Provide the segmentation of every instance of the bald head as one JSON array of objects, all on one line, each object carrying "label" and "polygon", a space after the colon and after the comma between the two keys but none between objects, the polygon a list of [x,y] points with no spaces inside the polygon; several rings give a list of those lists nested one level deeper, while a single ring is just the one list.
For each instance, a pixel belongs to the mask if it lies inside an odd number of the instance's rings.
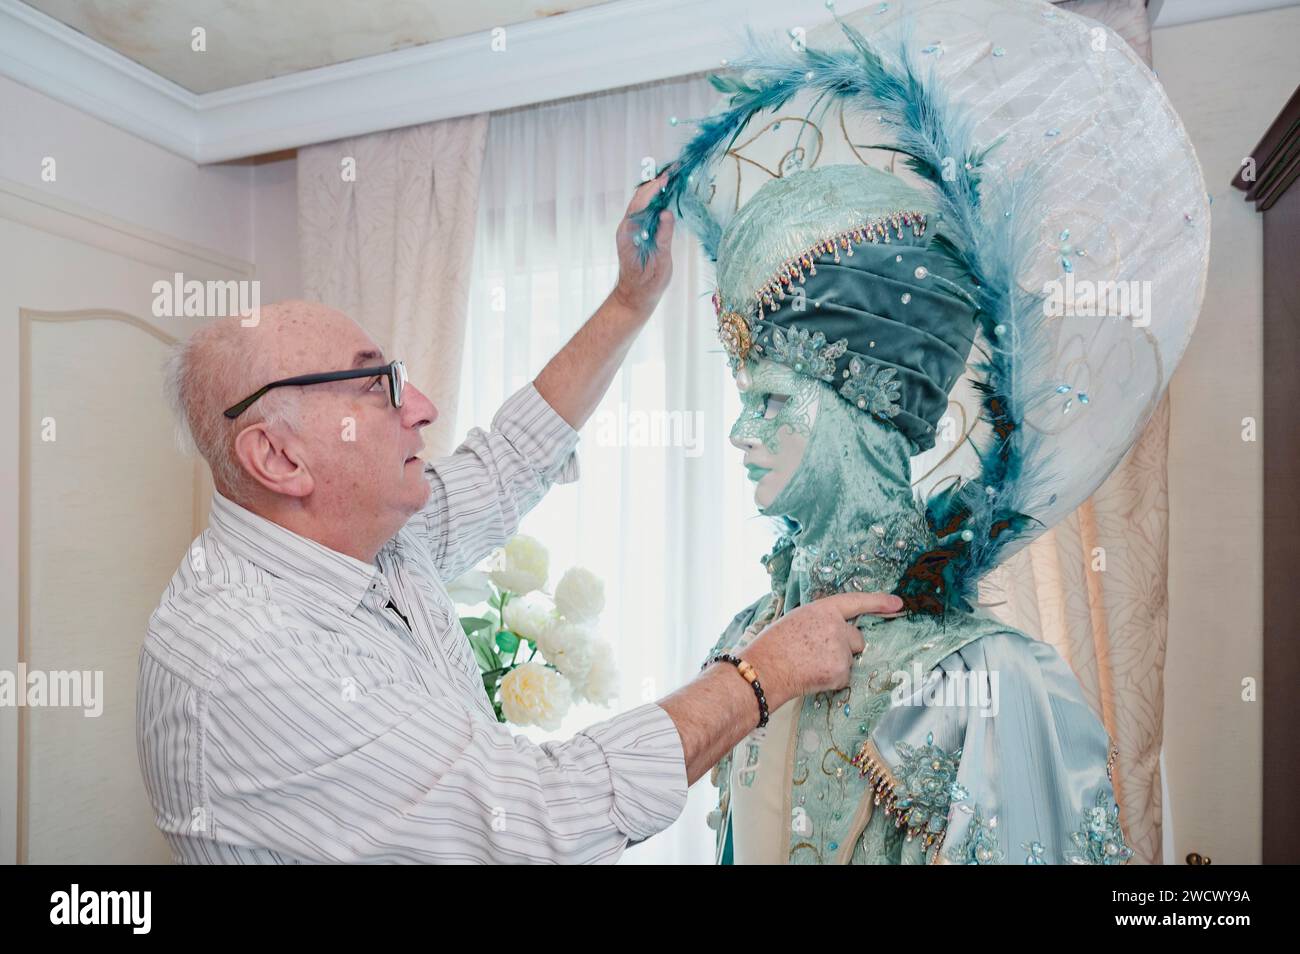
[{"label": "bald head", "polygon": [[315,302],[292,300],[261,307],[257,320],[235,316],[217,319],[203,326],[173,350],[166,367],[166,386],[182,433],[209,464],[218,490],[235,501],[241,500],[251,488],[250,481],[234,454],[234,439],[241,429],[259,421],[293,429],[299,425],[299,396],[297,388],[278,388],[266,393],[236,420],[225,418],[223,411],[272,381],[291,376],[350,367],[356,351],[370,352],[377,362],[380,353],[358,325],[344,313]]}]

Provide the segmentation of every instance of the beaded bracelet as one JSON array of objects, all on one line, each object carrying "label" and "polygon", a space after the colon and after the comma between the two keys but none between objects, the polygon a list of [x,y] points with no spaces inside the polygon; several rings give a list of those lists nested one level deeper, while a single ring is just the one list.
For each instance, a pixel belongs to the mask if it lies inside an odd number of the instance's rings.
[{"label": "beaded bracelet", "polygon": [[719,653],[707,660],[701,668],[703,669],[716,662],[727,662],[736,666],[740,674],[751,686],[755,693],[759,705],[760,717],[757,728],[761,729],[767,725],[769,720],[769,712],[766,698],[757,674],[753,667],[748,661],[728,653]]}]

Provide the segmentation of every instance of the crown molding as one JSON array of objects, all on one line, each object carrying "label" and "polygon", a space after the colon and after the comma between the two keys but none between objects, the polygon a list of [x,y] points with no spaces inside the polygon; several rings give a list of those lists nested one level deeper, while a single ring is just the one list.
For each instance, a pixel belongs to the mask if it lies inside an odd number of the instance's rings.
[{"label": "crown molding", "polygon": [[0,0],[0,74],[187,158],[194,158],[200,140],[199,97],[58,21],[17,0]]},{"label": "crown molding", "polygon": [[[487,31],[203,94],[194,94],[18,0],[0,0],[0,74],[197,163],[220,162],[452,117],[512,108],[718,68],[720,56],[743,47],[747,28],[763,34],[801,26],[810,31],[830,20],[823,0],[667,0],[621,0],[507,27],[505,53],[492,52]],[[1266,9],[1300,0],[1166,0],[1159,12],[1159,25],[1186,22],[1189,10],[1215,16]],[[845,9],[865,5],[858,0],[840,0]]]}]

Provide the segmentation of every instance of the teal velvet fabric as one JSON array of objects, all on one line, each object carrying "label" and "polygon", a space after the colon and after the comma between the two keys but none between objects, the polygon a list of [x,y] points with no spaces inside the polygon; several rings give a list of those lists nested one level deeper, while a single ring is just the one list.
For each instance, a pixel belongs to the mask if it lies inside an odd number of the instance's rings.
[{"label": "teal velvet fabric", "polygon": [[[857,376],[890,371],[897,402],[885,413],[865,402],[859,408],[893,424],[913,442],[916,453],[933,447],[937,425],[948,407],[948,394],[965,370],[977,329],[972,280],[933,241],[942,232],[926,196],[880,170],[859,166],[827,166],[767,182],[739,211],[723,237],[718,262],[720,307],[750,318],[757,355],[786,363],[825,382],[852,399]],[[857,230],[831,251],[808,253],[809,247],[871,221],[883,223],[878,230]],[[888,216],[905,212],[930,216],[926,232],[906,226]],[[777,275],[781,291],[767,308],[754,298]],[[793,275],[783,271],[795,259]]]}]

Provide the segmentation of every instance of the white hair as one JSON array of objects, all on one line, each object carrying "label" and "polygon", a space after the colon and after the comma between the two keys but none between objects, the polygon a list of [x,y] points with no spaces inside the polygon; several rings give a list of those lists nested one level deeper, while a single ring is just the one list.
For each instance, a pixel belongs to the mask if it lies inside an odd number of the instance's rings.
[{"label": "white hair", "polygon": [[226,418],[222,410],[269,382],[268,362],[257,360],[255,349],[237,346],[238,335],[232,335],[217,322],[204,327],[171,348],[164,365],[164,393],[175,417],[177,445],[185,453],[199,452],[209,466],[217,490],[239,503],[257,486],[235,455],[235,439],[243,428],[260,421],[297,430],[301,423],[297,388],[277,388],[266,393],[236,420]]}]

